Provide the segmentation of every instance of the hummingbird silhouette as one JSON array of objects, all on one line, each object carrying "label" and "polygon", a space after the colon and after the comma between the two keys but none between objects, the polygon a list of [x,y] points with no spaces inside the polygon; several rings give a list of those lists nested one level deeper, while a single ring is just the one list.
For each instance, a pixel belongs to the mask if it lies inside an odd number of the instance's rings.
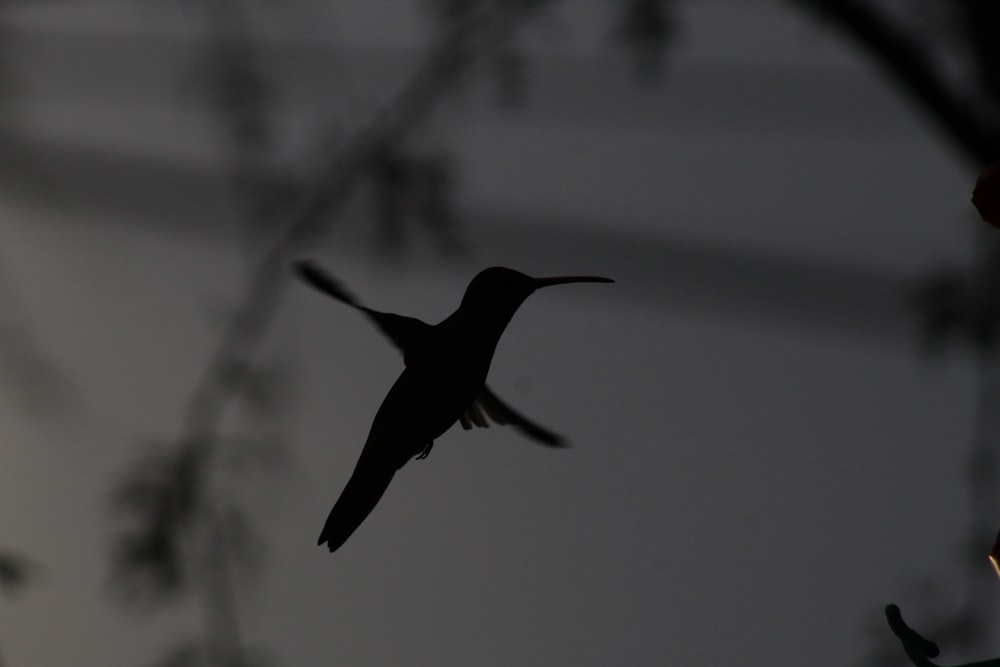
[{"label": "hummingbird silhouette", "polygon": [[364,313],[402,351],[405,368],[379,407],[365,444],[352,475],[329,514],[317,544],[326,544],[331,552],[341,547],[376,506],[396,473],[410,458],[424,459],[430,453],[434,440],[458,421],[466,429],[489,426],[488,418],[499,424],[509,424],[541,444],[558,447],[565,444],[560,437],[520,414],[500,399],[484,384],[499,339],[516,310],[532,292],[547,286],[579,282],[611,283],[612,279],[590,276],[535,278],[508,268],[494,267],[483,270],[471,281],[457,310],[440,323],[432,326],[418,319],[374,310],[365,306],[313,262],[306,260],[295,263],[296,274],[312,287]]}]

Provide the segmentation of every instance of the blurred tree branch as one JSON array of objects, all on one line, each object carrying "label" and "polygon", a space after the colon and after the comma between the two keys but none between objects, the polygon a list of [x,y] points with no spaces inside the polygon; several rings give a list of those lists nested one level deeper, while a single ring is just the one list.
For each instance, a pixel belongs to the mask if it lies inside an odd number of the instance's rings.
[{"label": "blurred tree branch", "polygon": [[880,10],[877,3],[858,0],[787,0],[792,4],[817,13],[823,20],[839,29],[888,74],[890,78],[917,102],[971,162],[980,167],[995,160],[1000,153],[1000,124],[997,120],[1000,100],[997,84],[999,67],[996,25],[1000,25],[1000,6],[990,0],[937,0],[945,10],[960,12],[962,21],[968,28],[972,51],[976,56],[983,85],[979,97],[992,101],[985,111],[977,112],[970,99],[943,75],[927,40],[910,33],[901,22],[893,21],[884,10]]},{"label": "blurred tree branch", "polygon": [[631,0],[620,4],[620,14],[615,32],[616,37],[628,48],[632,50],[635,72],[638,82],[647,84],[659,80],[662,72],[666,48],[678,30],[674,17],[672,0]]}]

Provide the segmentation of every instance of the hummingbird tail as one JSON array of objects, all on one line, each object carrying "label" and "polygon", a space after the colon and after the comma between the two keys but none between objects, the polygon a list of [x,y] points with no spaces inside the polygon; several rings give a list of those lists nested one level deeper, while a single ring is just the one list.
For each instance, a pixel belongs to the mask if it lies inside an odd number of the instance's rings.
[{"label": "hummingbird tail", "polygon": [[395,474],[395,469],[387,469],[381,466],[365,466],[359,465],[328,516],[318,540],[318,545],[327,544],[329,551],[333,552],[342,546],[369,514],[381,498]]}]

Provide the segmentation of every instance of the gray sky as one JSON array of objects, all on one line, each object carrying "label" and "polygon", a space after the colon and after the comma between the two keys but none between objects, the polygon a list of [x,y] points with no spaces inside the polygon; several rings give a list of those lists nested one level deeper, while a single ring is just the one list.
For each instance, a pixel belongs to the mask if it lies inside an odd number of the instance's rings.
[{"label": "gray sky", "polygon": [[[916,581],[934,580],[943,611],[963,595],[956,551],[966,536],[965,458],[975,399],[972,366],[958,356],[934,364],[919,354],[902,290],[921,270],[969,257],[971,176],[921,119],[839,41],[781,3],[680,2],[684,33],[661,85],[648,90],[632,86],[626,64],[596,34],[602,2],[573,3],[530,34],[538,58],[528,108],[503,112],[471,96],[443,106],[429,138],[461,156],[461,212],[473,253],[444,263],[420,243],[400,267],[376,261],[364,205],[351,207],[326,245],[311,250],[370,305],[437,321],[456,307],[469,278],[485,265],[504,264],[535,274],[609,274],[617,284],[569,286],[537,293],[519,310],[498,349],[489,382],[512,403],[573,440],[566,452],[540,449],[506,429],[444,434],[427,460],[408,463],[363,527],[333,556],[313,545],[323,520],[350,473],[378,404],[402,367],[396,352],[355,313],[303,289],[290,290],[263,352],[295,369],[285,433],[291,452],[284,468],[242,480],[236,490],[265,539],[262,568],[238,595],[245,638],[286,665],[758,664],[839,666],[859,662],[885,627],[881,607],[934,608]],[[9,666],[147,664],[174,640],[198,634],[200,618],[193,604],[139,619],[107,596],[108,485],[140,453],[139,440],[177,435],[184,402],[240,288],[241,259],[233,237],[201,223],[223,204],[207,174],[217,162],[210,125],[192,100],[170,90],[183,75],[161,58],[187,50],[166,38],[184,33],[177,15],[140,14],[117,3],[55,3],[17,12],[29,92],[13,113],[28,135],[43,142],[34,166],[44,173],[70,175],[48,207],[22,194],[1,200],[3,257],[40,343],[64,368],[81,400],[58,419],[30,420],[7,398],[0,403],[0,539],[44,565],[44,576],[23,595],[0,603],[0,649]],[[415,54],[413,29],[402,8],[398,23],[378,21],[361,1],[320,7],[297,3],[297,18],[270,24],[305,43],[335,42],[358,57],[299,69],[296,53],[286,51],[289,153],[332,109],[348,124],[389,95]],[[133,194],[102,210],[93,204],[109,182]],[[319,84],[325,74],[351,92],[346,102]],[[981,585],[995,585],[985,559]]]}]

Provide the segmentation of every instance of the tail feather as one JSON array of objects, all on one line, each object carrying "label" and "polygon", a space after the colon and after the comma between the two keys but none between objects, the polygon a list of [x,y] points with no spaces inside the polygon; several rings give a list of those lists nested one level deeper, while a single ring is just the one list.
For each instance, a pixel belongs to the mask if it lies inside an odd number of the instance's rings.
[{"label": "tail feather", "polygon": [[318,540],[318,545],[327,544],[330,552],[334,552],[347,540],[370,513],[383,495],[395,473],[395,468],[387,466],[359,464],[331,511]]}]

